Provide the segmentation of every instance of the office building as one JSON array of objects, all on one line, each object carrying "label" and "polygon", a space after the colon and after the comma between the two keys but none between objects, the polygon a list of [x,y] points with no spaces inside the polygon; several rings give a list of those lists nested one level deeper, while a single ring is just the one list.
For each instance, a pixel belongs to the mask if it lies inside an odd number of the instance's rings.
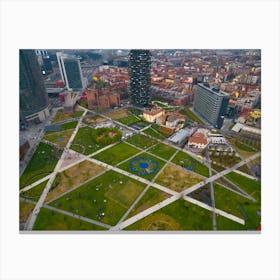
[{"label": "office building", "polygon": [[64,83],[69,91],[82,91],[86,86],[86,79],[83,78],[80,62],[80,61],[76,56],[72,55],[65,54],[61,52],[57,52],[57,59],[62,79]]},{"label": "office building", "polygon": [[20,66],[20,117],[22,122],[28,121],[41,122],[49,116],[49,111],[48,104],[49,106],[48,98],[45,87],[43,78],[41,74],[41,70],[34,50],[19,50]]},{"label": "office building", "polygon": [[222,127],[225,115],[227,110],[227,106],[229,101],[229,96],[218,89],[214,88],[210,88],[209,84],[203,83],[198,83],[196,92],[194,96],[194,111],[198,113],[204,119],[215,127],[220,128]]},{"label": "office building", "polygon": [[149,50],[131,50],[129,54],[128,73],[129,71],[129,90],[131,101],[134,105],[147,106],[150,102],[150,77],[151,59],[151,55]]}]

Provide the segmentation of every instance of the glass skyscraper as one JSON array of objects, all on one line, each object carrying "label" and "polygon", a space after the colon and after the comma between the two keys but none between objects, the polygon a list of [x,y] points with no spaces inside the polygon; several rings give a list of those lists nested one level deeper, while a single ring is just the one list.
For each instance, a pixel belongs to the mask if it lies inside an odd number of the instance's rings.
[{"label": "glass skyscraper", "polygon": [[75,56],[66,54],[59,52],[57,54],[57,58],[61,74],[61,76],[68,90],[79,90],[77,91],[83,90],[84,86],[83,85],[83,78],[80,64],[80,60]]},{"label": "glass skyscraper", "polygon": [[44,82],[39,64],[34,50],[19,50],[20,70],[20,115],[22,120],[29,120],[36,119],[40,121],[44,120],[49,114],[48,105],[48,98],[45,87]]},{"label": "glass skyscraper", "polygon": [[222,92],[218,89],[213,88],[211,89],[208,84],[198,84],[196,92],[194,96],[194,110],[201,115],[204,119],[215,127],[220,128],[222,127],[228,104],[229,100],[229,95]]},{"label": "glass skyscraper", "polygon": [[128,66],[129,76],[129,91],[131,99],[131,102],[135,105],[145,106],[149,105],[150,101],[150,77],[151,59],[151,55],[149,50],[131,50],[129,54],[129,62]]}]

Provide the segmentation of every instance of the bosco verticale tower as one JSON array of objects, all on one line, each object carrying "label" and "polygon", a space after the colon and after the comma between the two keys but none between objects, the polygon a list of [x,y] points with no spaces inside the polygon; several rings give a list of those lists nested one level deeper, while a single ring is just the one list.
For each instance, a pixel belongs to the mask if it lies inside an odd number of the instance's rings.
[{"label": "bosco verticale tower", "polygon": [[140,106],[148,106],[150,102],[150,77],[151,59],[151,55],[149,50],[131,50],[129,54],[129,62],[128,66],[129,76],[129,92],[132,104]]}]

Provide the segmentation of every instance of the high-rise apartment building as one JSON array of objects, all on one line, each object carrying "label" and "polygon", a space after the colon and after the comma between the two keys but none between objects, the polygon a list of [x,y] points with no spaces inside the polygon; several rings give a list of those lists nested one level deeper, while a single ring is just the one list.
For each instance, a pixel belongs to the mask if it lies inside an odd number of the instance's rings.
[{"label": "high-rise apartment building", "polygon": [[229,100],[229,96],[218,89],[214,88],[211,89],[208,84],[204,84],[198,83],[196,91],[194,97],[194,110],[200,115],[208,122],[214,126],[214,127],[221,128],[223,124],[224,119],[224,115],[226,114],[227,107]]},{"label": "high-rise apartment building", "polygon": [[72,55],[65,54],[61,52],[57,52],[57,58],[60,71],[62,79],[68,90],[81,91],[84,89],[86,85],[85,80],[83,77],[81,68],[80,61],[76,56]]},{"label": "high-rise apartment building", "polygon": [[39,122],[45,120],[49,115],[49,111],[48,104],[49,106],[48,98],[45,87],[44,82],[39,64],[34,50],[19,50],[20,70],[20,117],[22,121],[32,121]]},{"label": "high-rise apartment building", "polygon": [[149,105],[150,101],[150,77],[151,59],[151,55],[149,50],[131,50],[129,54],[129,61],[128,65],[129,77],[129,91],[132,103],[136,105],[145,106]]}]

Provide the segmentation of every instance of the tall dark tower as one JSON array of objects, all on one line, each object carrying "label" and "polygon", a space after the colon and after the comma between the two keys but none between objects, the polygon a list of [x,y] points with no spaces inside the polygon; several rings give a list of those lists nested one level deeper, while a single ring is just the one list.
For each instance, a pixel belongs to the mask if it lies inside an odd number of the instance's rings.
[{"label": "tall dark tower", "polygon": [[151,55],[149,50],[131,50],[129,54],[129,59],[128,70],[130,79],[129,82],[129,91],[132,103],[136,105],[145,106],[149,105],[150,101],[150,77],[151,59]]},{"label": "tall dark tower", "polygon": [[48,97],[46,91],[39,64],[34,50],[20,50],[19,54],[20,58],[20,115],[25,121],[29,121],[33,120],[39,122],[44,120],[49,116],[48,101]]}]

